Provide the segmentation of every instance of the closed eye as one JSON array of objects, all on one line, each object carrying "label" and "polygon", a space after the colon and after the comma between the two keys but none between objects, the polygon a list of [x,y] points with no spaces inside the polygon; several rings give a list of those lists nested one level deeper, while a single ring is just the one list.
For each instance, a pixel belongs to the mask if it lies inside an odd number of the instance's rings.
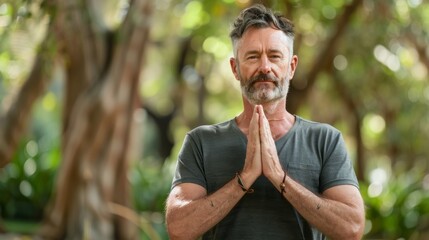
[{"label": "closed eye", "polygon": [[255,55],[251,55],[246,58],[248,59],[250,60],[251,59],[257,59],[257,56]]}]

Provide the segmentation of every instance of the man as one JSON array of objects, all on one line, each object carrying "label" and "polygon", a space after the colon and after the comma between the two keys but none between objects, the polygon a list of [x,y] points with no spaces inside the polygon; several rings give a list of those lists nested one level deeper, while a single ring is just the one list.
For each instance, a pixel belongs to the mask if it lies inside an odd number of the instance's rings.
[{"label": "man", "polygon": [[239,116],[229,121],[215,125],[198,127],[187,134],[179,156],[172,189],[166,204],[166,219],[168,232],[171,239],[223,239],[325,239],[325,235],[331,239],[361,239],[364,227],[364,209],[355,174],[349,158],[340,132],[329,125],[312,122],[291,114],[285,109],[287,92],[298,63],[298,57],[293,54],[293,25],[286,19],[259,4],[244,10],[236,20],[231,33],[234,55],[229,61],[236,79],[241,82],[244,110]]}]

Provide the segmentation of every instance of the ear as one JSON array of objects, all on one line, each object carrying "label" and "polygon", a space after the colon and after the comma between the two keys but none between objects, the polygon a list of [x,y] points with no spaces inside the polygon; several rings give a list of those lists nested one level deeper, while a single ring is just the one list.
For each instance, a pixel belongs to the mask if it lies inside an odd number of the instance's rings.
[{"label": "ear", "polygon": [[290,68],[289,75],[289,79],[290,81],[293,77],[295,73],[298,63],[298,57],[297,55],[293,55],[289,66]]},{"label": "ear", "polygon": [[230,65],[232,72],[234,75],[237,81],[238,80],[239,80],[238,62],[237,61],[235,58],[231,57],[230,60]]}]

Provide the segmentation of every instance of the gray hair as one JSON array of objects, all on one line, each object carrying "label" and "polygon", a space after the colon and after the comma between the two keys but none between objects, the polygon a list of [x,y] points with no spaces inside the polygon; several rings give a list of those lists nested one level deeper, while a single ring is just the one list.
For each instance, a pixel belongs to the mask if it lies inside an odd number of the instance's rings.
[{"label": "gray hair", "polygon": [[236,57],[237,51],[236,46],[238,41],[242,38],[243,34],[250,28],[264,28],[269,27],[283,31],[287,37],[289,37],[291,45],[290,51],[293,52],[294,27],[292,22],[281,14],[273,12],[273,11],[260,4],[256,4],[252,6],[243,10],[233,23],[233,27],[230,33],[230,37],[233,45],[234,50],[234,54]]}]

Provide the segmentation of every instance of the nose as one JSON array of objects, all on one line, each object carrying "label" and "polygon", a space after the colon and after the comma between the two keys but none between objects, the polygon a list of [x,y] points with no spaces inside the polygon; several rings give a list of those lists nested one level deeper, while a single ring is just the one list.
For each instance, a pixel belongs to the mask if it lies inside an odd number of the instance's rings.
[{"label": "nose", "polygon": [[271,72],[271,62],[270,62],[268,57],[264,55],[265,56],[261,56],[260,61],[259,72],[264,73],[262,74],[267,74]]}]

